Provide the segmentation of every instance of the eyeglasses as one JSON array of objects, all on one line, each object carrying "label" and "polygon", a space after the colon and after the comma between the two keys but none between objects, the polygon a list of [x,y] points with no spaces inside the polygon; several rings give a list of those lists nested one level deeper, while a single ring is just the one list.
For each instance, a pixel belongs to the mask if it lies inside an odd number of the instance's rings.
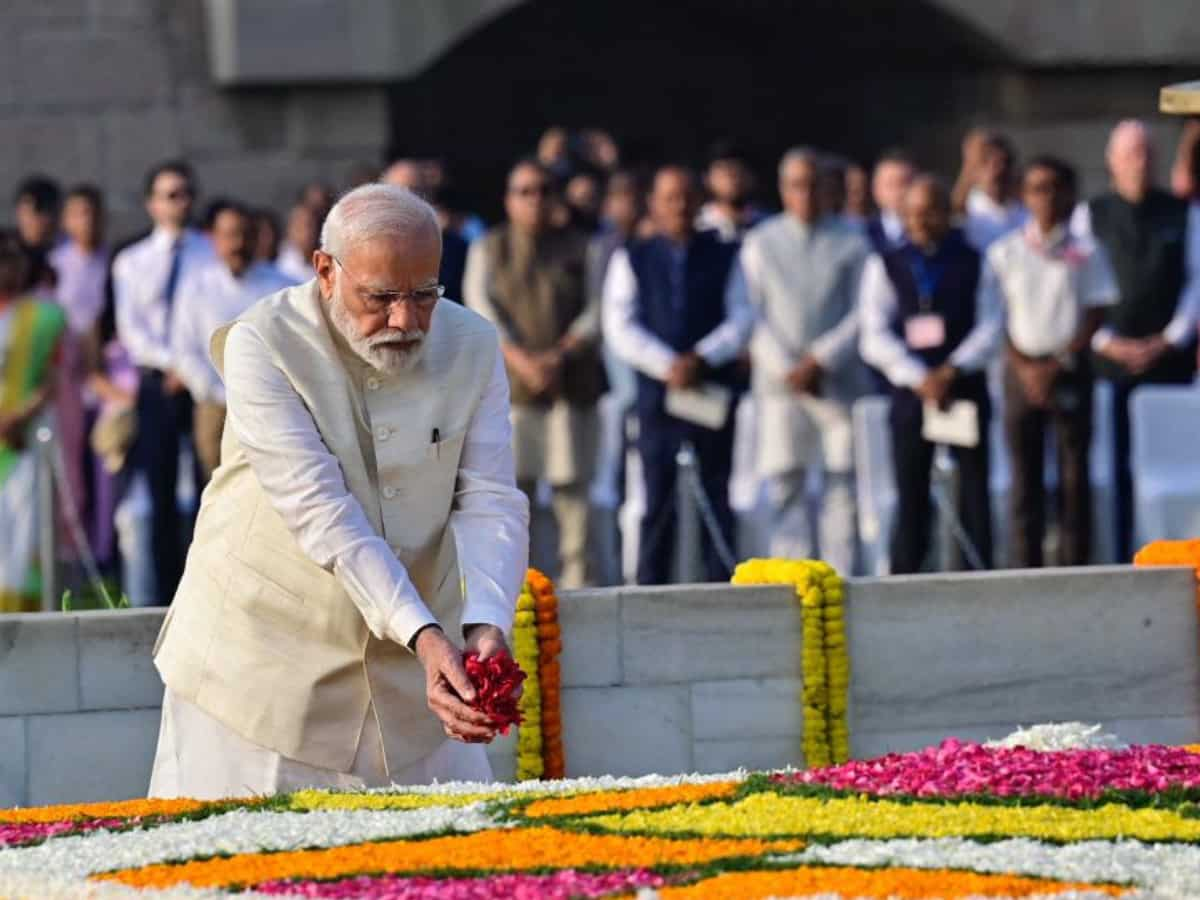
[{"label": "eyeglasses", "polygon": [[355,284],[354,291],[363,307],[369,314],[378,315],[390,312],[391,306],[410,301],[418,312],[425,313],[430,312],[437,302],[445,293],[445,287],[439,283],[409,291],[368,291],[358,286],[357,280],[336,256],[330,253],[330,257]]},{"label": "eyeglasses", "polygon": [[188,188],[182,188],[158,194],[158,198],[173,202],[189,199],[192,197],[192,191]]}]

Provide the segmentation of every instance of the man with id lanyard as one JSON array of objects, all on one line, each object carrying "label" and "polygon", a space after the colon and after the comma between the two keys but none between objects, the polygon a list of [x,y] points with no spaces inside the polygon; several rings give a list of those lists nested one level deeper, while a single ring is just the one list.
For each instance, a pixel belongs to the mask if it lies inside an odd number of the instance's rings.
[{"label": "man with id lanyard", "polygon": [[908,240],[898,248],[870,258],[864,268],[860,297],[861,322],[860,351],[865,361],[882,372],[890,384],[892,448],[899,504],[891,548],[891,570],[894,574],[918,572],[930,547],[932,514],[930,495],[931,469],[936,442],[950,444],[959,469],[958,512],[964,529],[985,568],[992,567],[992,550],[987,429],[990,407],[984,370],[996,347],[1000,321],[994,310],[979,308],[995,299],[980,289],[980,256],[950,224],[950,192],[936,177],[925,175],[915,178],[905,195],[904,219]]}]

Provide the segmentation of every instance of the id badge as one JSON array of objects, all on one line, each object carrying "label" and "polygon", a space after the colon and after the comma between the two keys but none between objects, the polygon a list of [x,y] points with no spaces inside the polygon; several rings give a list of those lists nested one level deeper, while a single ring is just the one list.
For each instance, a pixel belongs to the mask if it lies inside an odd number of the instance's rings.
[{"label": "id badge", "polygon": [[946,339],[945,322],[942,316],[934,314],[920,314],[907,319],[905,323],[905,339],[909,348],[915,350],[935,349],[944,345]]}]

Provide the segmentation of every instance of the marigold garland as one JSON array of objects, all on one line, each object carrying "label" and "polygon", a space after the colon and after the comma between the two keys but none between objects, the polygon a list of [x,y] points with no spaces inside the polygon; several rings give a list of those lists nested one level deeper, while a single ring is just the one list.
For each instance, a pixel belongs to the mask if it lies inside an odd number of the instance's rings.
[{"label": "marigold garland", "polygon": [[524,722],[518,730],[516,778],[522,780],[562,778],[566,772],[562,740],[561,701],[561,631],[558,621],[558,603],[552,581],[537,569],[529,568],[518,600],[513,633],[514,657],[526,675],[520,709]]},{"label": "marigold garland", "polygon": [[739,564],[731,581],[734,585],[787,584],[793,587],[802,609],[803,737],[805,766],[819,767],[846,761],[849,757],[848,692],[850,674],[845,632],[843,580],[831,566],[821,561],[807,560],[753,559]]}]

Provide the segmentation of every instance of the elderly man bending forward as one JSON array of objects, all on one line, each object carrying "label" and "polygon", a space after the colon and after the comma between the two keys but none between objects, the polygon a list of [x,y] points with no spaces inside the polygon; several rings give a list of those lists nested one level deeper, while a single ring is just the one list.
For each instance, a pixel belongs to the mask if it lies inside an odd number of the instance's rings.
[{"label": "elderly man bending forward", "polygon": [[456,640],[485,657],[503,651],[527,560],[528,505],[514,481],[507,383],[494,326],[457,304],[439,303],[440,232],[434,210],[403,188],[374,184],[351,191],[329,212],[314,259],[316,279],[265,298],[212,337],[212,356],[225,382],[229,410],[219,467],[206,491],[184,577],[155,648],[155,662],[167,687],[150,795],[206,798],[282,792],[310,785],[345,788],[454,779],[488,780],[492,775],[481,745],[495,737],[492,723],[468,705],[473,696]]}]

